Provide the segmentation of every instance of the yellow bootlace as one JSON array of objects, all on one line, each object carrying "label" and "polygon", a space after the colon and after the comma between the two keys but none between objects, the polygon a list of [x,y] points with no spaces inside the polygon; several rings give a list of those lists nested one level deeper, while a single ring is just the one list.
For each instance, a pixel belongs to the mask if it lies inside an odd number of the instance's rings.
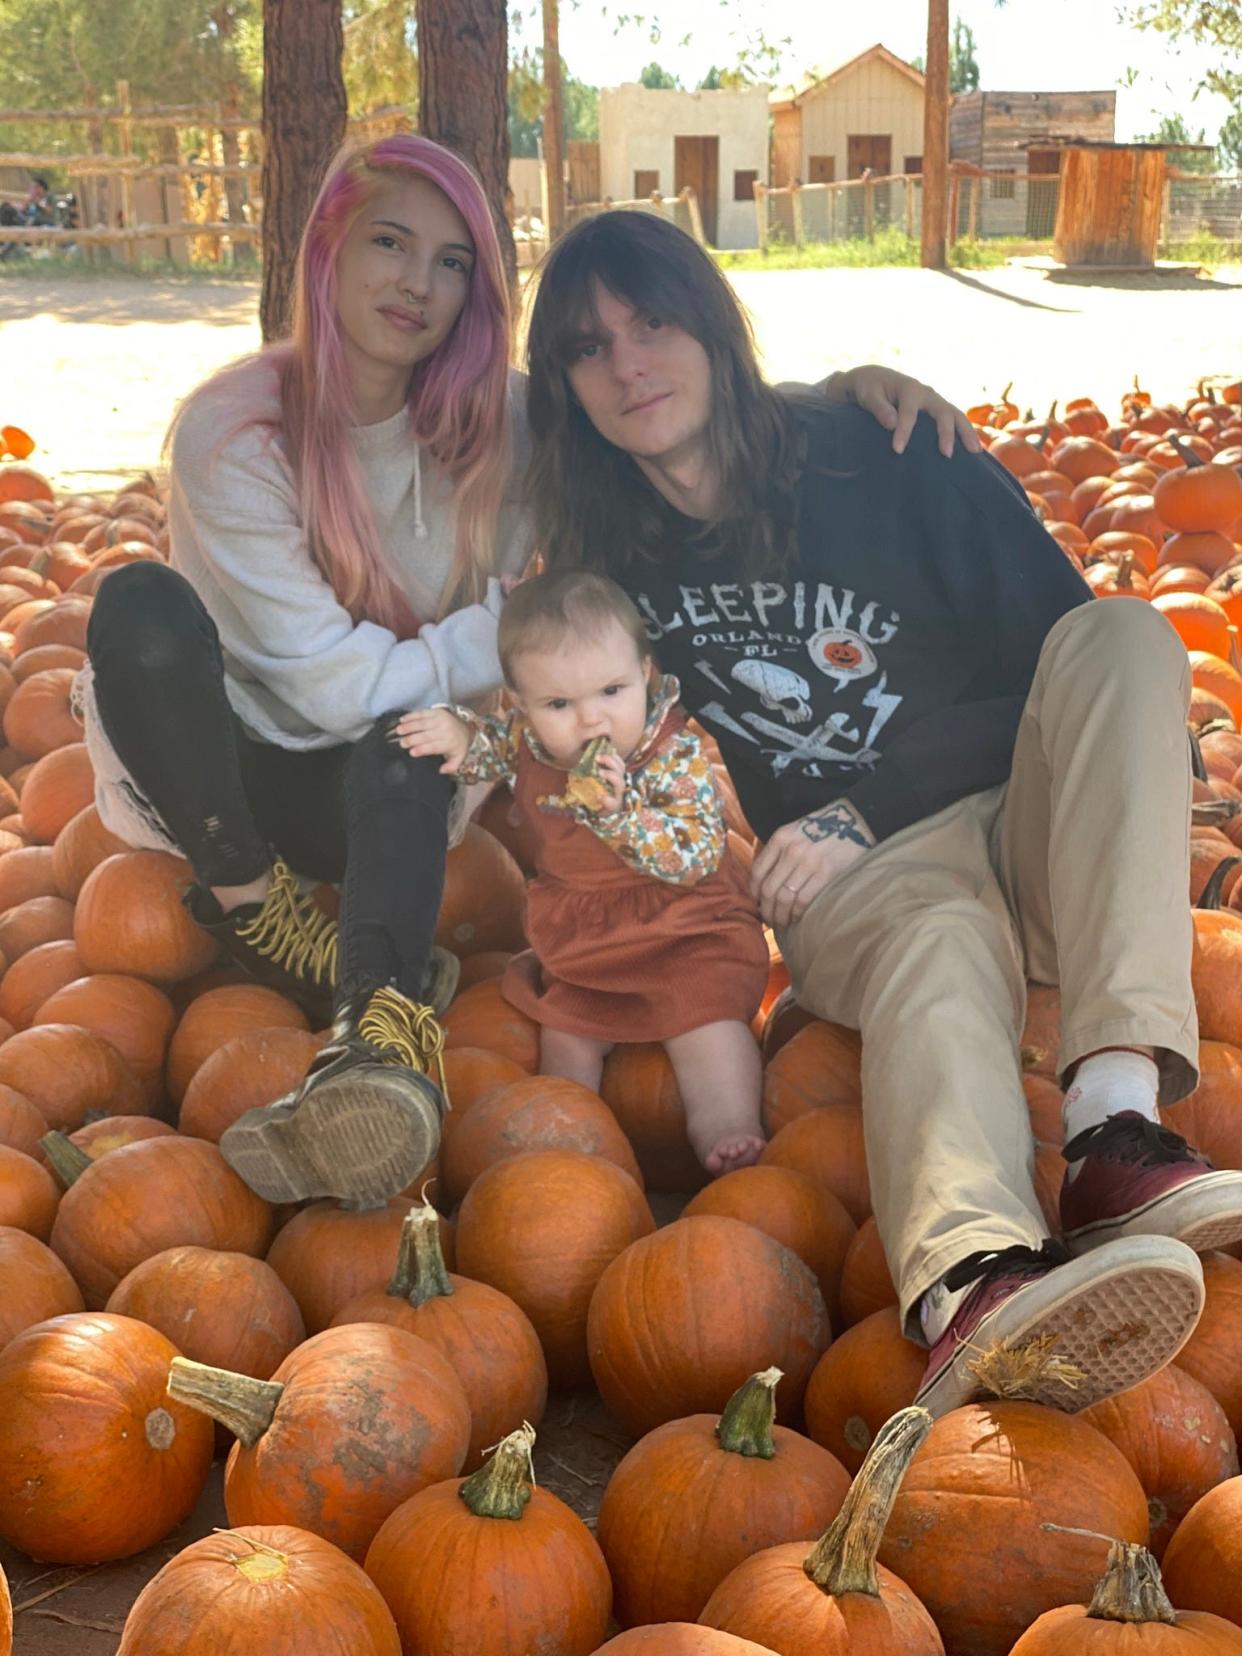
[{"label": "yellow bootlace", "polygon": [[443,1064],[444,1034],[431,1007],[414,1002],[390,986],[383,986],[373,992],[358,1025],[358,1034],[391,1062],[402,1064],[422,1074],[434,1075],[447,1106],[447,1086]]},{"label": "yellow bootlace", "polygon": [[255,948],[256,952],[300,978],[319,984],[331,984],[336,977],[338,937],[336,922],[320,910],[311,897],[300,890],[295,877],[285,863],[279,859],[273,864],[272,884],[257,915],[238,929],[237,938]]}]

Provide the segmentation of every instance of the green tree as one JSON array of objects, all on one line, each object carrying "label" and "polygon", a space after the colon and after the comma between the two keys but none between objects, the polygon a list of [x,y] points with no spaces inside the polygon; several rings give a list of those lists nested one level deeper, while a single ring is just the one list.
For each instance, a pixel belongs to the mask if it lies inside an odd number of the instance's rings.
[{"label": "green tree", "polygon": [[1234,111],[1225,121],[1220,129],[1217,152],[1218,164],[1223,171],[1242,172],[1242,111]]},{"label": "green tree", "polygon": [[738,90],[752,84],[751,78],[741,67],[732,70],[722,69],[713,64],[699,84],[698,90],[713,90],[717,89]]},{"label": "green tree", "polygon": [[414,0],[344,0],[342,15],[344,35],[343,70],[350,112],[356,114],[396,105],[413,117],[417,115],[418,87]]},{"label": "green tree", "polygon": [[639,78],[640,84],[650,89],[681,89],[681,81],[655,61],[642,68]]},{"label": "green tree", "polygon": [[[961,18],[956,18],[953,23],[949,49],[949,82],[951,95],[977,89],[980,84],[980,71],[976,56],[976,42],[972,29]],[[922,53],[910,59],[912,66],[924,73],[926,59]]]},{"label": "green tree", "polygon": [[[510,65],[508,76],[508,111],[511,155],[529,157],[538,155],[543,113],[542,50],[527,50]],[[599,90],[575,78],[562,60],[562,73],[566,139],[599,140]]]},{"label": "green tree", "polygon": [[1141,0],[1129,10],[1129,20],[1138,27],[1154,29],[1178,41],[1187,41],[1211,49],[1216,59],[1215,66],[1204,75],[1201,87],[1227,97],[1235,106],[1242,106],[1242,4],[1237,0]]},{"label": "green tree", "polygon": [[1138,142],[1159,143],[1169,145],[1169,158],[1172,164],[1184,171],[1211,173],[1215,170],[1216,160],[1213,151],[1183,150],[1177,146],[1205,143],[1205,132],[1201,127],[1196,134],[1190,131],[1181,112],[1170,116],[1162,117],[1153,131],[1139,136]]}]

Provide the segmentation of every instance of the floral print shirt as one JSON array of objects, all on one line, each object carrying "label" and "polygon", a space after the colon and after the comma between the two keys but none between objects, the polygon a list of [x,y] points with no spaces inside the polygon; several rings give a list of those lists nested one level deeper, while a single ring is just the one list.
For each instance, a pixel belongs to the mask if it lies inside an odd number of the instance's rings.
[{"label": "floral print shirt", "polygon": [[[636,871],[672,884],[692,885],[718,869],[727,845],[723,809],[713,770],[698,738],[684,726],[664,735],[663,727],[678,698],[681,687],[673,676],[664,676],[653,686],[646,725],[640,742],[626,763],[626,786],[622,806],[613,813],[594,813],[581,806],[546,803],[542,807],[552,813],[570,816],[597,836]],[[553,763],[523,715],[516,711],[504,716],[482,715],[458,705],[448,709],[473,732],[470,746],[457,774],[460,781],[512,781],[526,752],[545,765]]]}]

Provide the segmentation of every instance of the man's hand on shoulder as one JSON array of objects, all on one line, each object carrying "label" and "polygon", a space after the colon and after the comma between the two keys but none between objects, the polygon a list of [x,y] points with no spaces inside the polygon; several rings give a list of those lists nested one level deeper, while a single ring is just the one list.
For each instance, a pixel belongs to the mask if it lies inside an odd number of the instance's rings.
[{"label": "man's hand on shoulder", "polygon": [[755,858],[751,876],[751,890],[765,922],[777,929],[799,918],[830,882],[877,843],[863,818],[846,801],[837,801],[778,829]]}]

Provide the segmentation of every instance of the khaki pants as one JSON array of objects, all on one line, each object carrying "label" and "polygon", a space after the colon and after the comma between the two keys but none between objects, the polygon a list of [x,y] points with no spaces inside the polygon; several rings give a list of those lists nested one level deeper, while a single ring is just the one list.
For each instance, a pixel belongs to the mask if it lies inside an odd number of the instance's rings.
[{"label": "khaki pants", "polygon": [[1191,778],[1185,720],[1190,681],[1186,650],[1163,618],[1140,600],[1092,601],[1062,616],[1046,638],[1019,729],[1009,783],[961,801],[883,841],[833,882],[779,938],[799,1002],[817,1015],[860,1029],[866,1146],[875,1214],[909,1331],[917,1337],[917,1301],[954,1264],[977,1250],[1040,1244],[1048,1234],[1032,1185],[1033,1144],[1019,1071],[1026,979],[1062,987],[1061,1072],[1094,1049],[1121,1044],[1157,1047],[1163,1103],[1185,1095],[1197,1081],[1197,1023],[1191,987],[1188,834]]}]

